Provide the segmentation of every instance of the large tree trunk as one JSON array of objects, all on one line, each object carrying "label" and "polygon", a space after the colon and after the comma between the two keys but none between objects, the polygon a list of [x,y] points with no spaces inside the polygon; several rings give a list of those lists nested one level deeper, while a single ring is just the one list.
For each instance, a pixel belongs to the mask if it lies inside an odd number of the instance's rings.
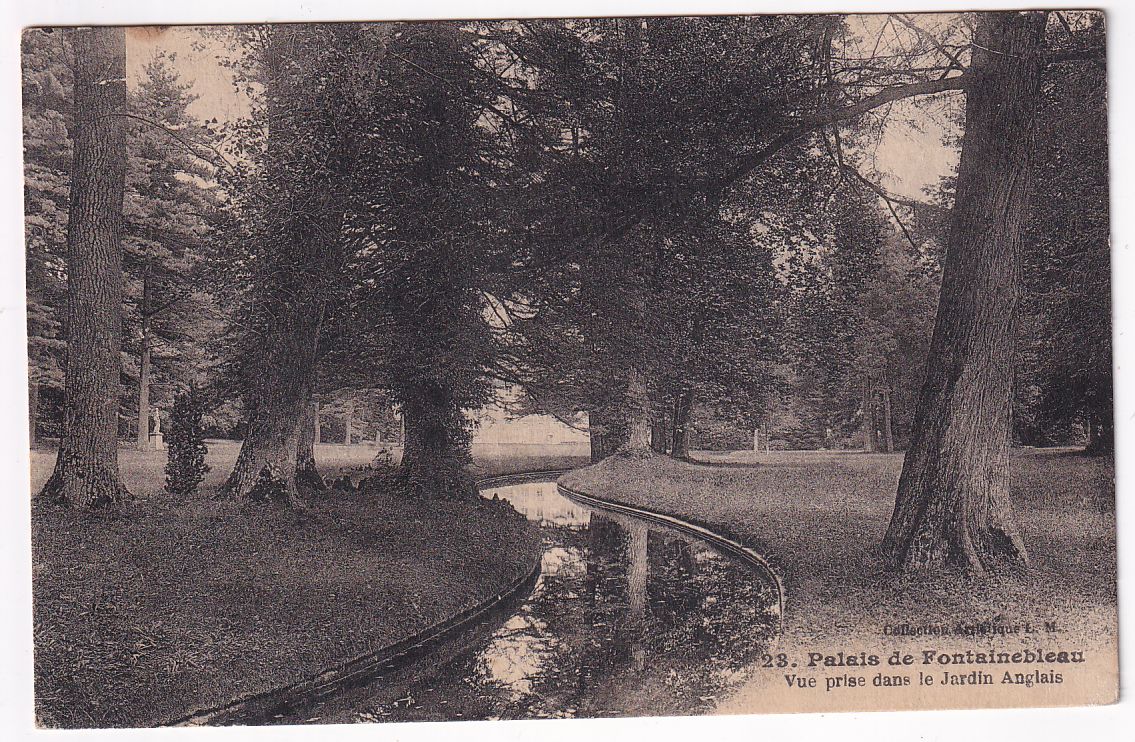
[{"label": "large tree trunk", "polygon": [[123,114],[126,110],[125,30],[121,27],[94,27],[69,32],[76,58],[74,70],[74,134],[67,245],[68,340],[64,403],[64,424],[56,466],[39,496],[51,501],[85,507],[103,506],[130,497],[118,472],[117,439],[121,363],[122,263],[123,204],[126,166],[126,144]]},{"label": "large tree trunk", "polygon": [[683,390],[675,398],[673,435],[671,450],[671,456],[676,459],[689,460],[690,428],[690,419],[695,393],[691,390]]},{"label": "large tree trunk", "polygon": [[1006,564],[1023,564],[1028,558],[1012,516],[1009,495],[1009,450],[1013,366],[1020,265],[1022,211],[1028,194],[1034,147],[1034,117],[1039,95],[1044,13],[997,12],[981,14],[975,40],[955,207],[952,213],[936,323],[910,447],[904,463],[892,519],[882,547],[892,566],[905,569],[950,568],[982,573]]},{"label": "large tree trunk", "polygon": [[645,377],[639,369],[633,369],[630,374],[626,391],[625,405],[626,437],[619,449],[623,452],[642,454],[650,452],[650,431],[652,415],[652,406]]},{"label": "large tree trunk", "polygon": [[327,285],[336,278],[342,259],[341,235],[345,187],[353,159],[351,139],[324,100],[335,93],[342,70],[323,69],[317,45],[331,42],[307,26],[273,26],[266,56],[268,129],[268,180],[272,205],[262,217],[264,250],[274,263],[263,287],[269,320],[256,352],[261,356],[248,396],[251,401],[248,429],[234,468],[220,493],[225,496],[248,497],[261,477],[274,482],[288,499],[295,497],[300,418],[309,412],[320,329],[325,309]]},{"label": "large tree trunk", "polygon": [[282,307],[277,313],[267,336],[264,348],[267,359],[255,384],[258,394],[252,396],[247,432],[233,470],[221,491],[224,496],[247,497],[262,476],[281,484],[287,497],[292,498],[297,494],[296,477],[300,422],[310,405],[312,372],[315,366],[320,319],[306,307]]},{"label": "large tree trunk", "polygon": [[611,403],[595,408],[589,411],[589,432],[591,463],[597,463],[618,451],[624,444],[627,438],[627,429],[623,411],[619,405]]},{"label": "large tree trunk", "polygon": [[403,389],[402,416],[404,428],[404,445],[398,472],[399,481],[409,495],[432,499],[469,499],[477,496],[475,484],[467,469],[471,462],[469,433],[464,411],[458,406],[451,391],[436,382],[425,382]]}]

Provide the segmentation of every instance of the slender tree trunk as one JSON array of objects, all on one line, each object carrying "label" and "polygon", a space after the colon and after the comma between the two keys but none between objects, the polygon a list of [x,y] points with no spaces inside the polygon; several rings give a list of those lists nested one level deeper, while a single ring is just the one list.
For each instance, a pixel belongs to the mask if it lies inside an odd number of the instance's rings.
[{"label": "slender tree trunk", "polygon": [[137,446],[138,450],[146,450],[149,445],[150,393],[151,359],[152,347],[150,319],[146,312],[144,300],[142,321],[138,403]]},{"label": "slender tree trunk", "polygon": [[892,412],[890,396],[890,389],[887,385],[882,391],[883,403],[883,430],[885,451],[888,453],[893,453],[894,449],[892,425]]},{"label": "slender tree trunk", "polygon": [[353,398],[348,398],[345,403],[344,426],[344,444],[349,446],[352,442],[353,432],[354,406],[354,402]]},{"label": "slender tree trunk", "polygon": [[869,373],[865,373],[863,382],[862,405],[862,423],[864,438],[864,452],[872,453],[878,450],[875,415],[874,391]]},{"label": "slender tree trunk", "polygon": [[1094,412],[1090,413],[1088,421],[1088,437],[1085,452],[1090,455],[1106,455],[1114,453],[1114,429],[1111,417],[1111,411],[1107,410],[1103,415]]},{"label": "slender tree trunk", "polygon": [[673,436],[671,448],[671,456],[676,459],[689,460],[690,424],[690,419],[694,398],[693,390],[683,390],[677,396],[675,402]]},{"label": "slender tree trunk", "polygon": [[659,414],[652,419],[651,430],[651,449],[657,453],[664,454],[668,453],[669,433],[664,416]]},{"label": "slender tree trunk", "polygon": [[305,411],[299,419],[295,476],[297,488],[318,491],[326,491],[326,484],[319,472],[316,463],[314,452],[314,446],[316,442],[316,428],[318,413],[318,402],[312,401],[305,407]]},{"label": "slender tree trunk", "polygon": [[1002,565],[1025,563],[1028,556],[1011,514],[1009,456],[1013,365],[1019,288],[1022,214],[1029,189],[1034,147],[1034,117],[1039,96],[1045,14],[1040,12],[981,13],[975,38],[956,200],[952,213],[936,323],[910,447],[905,460],[891,522],[883,544],[884,553],[893,566],[904,569],[949,568],[982,573]]},{"label": "slender tree trunk", "polygon": [[126,141],[123,114],[126,110],[125,30],[121,27],[93,27],[69,31],[76,58],[74,69],[74,134],[67,245],[67,316],[68,342],[64,402],[64,425],[55,470],[39,495],[46,500],[83,507],[104,506],[130,497],[118,472],[117,437],[121,365],[122,261],[123,205],[126,165]]},{"label": "slender tree trunk", "polygon": [[313,400],[313,444],[321,444],[321,428],[320,405],[319,400]]}]

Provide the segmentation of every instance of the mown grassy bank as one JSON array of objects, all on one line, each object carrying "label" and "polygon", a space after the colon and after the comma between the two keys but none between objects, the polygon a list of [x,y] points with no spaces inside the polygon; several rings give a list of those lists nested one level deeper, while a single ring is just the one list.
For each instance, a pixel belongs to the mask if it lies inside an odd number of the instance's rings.
[{"label": "mown grassy bank", "polygon": [[[37,718],[45,727],[148,726],[295,681],[415,633],[489,597],[533,568],[540,552],[537,530],[507,506],[488,503],[417,502],[385,495],[329,494],[298,513],[210,499],[231,465],[238,446],[223,444],[210,447],[211,473],[198,497],[180,502],[161,494],[164,452],[123,451],[121,472],[137,499],[119,510],[91,514],[35,504],[32,510],[34,614]],[[362,446],[326,446],[316,452],[325,474],[336,475],[369,462],[375,452]],[[551,468],[565,462],[542,451],[490,457],[488,465],[499,471]],[[33,451],[32,491],[49,475],[54,454]]]},{"label": "mown grassy bank", "polygon": [[[736,535],[765,554],[783,576],[787,597],[785,633],[777,650],[797,656],[808,651],[864,647],[893,648],[897,643],[926,644],[926,638],[896,639],[884,635],[888,627],[977,625],[992,622],[1010,626],[1056,620],[1060,629],[1053,638],[1100,651],[1102,658],[1114,650],[1116,619],[1116,545],[1111,462],[1063,452],[1024,450],[1014,453],[1013,506],[1032,560],[1028,572],[988,579],[901,577],[885,572],[876,550],[886,529],[902,463],[901,455],[807,452],[714,456],[713,464],[755,464],[747,467],[686,464],[662,457],[643,459],[614,458],[564,476],[563,483],[583,492],[688,518]],[[952,638],[933,641],[944,646],[956,641]]]}]

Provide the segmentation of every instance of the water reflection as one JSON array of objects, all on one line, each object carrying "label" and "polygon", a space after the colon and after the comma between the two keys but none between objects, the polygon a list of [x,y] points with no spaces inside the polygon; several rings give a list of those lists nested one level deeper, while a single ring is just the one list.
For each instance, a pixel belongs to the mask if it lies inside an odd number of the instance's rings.
[{"label": "water reflection", "polygon": [[530,519],[541,524],[545,542],[541,577],[530,596],[491,636],[429,677],[417,681],[404,698],[355,713],[354,721],[595,716],[694,713],[711,709],[716,697],[741,679],[740,671],[761,654],[774,625],[775,594],[761,576],[717,554],[700,541],[631,519],[592,511],[559,495],[553,482],[503,486],[487,493],[506,499]]}]

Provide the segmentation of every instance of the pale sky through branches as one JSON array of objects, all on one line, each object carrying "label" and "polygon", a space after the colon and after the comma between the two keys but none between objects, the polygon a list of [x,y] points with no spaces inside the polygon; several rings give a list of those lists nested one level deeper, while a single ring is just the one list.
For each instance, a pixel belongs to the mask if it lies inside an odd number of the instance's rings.
[{"label": "pale sky through branches", "polygon": [[[192,82],[192,91],[200,97],[190,107],[190,113],[202,120],[215,118],[222,123],[246,116],[250,109],[248,98],[233,86],[231,72],[217,61],[226,51],[217,40],[203,36],[197,27],[137,27],[129,29],[127,40],[128,76],[132,84],[137,84],[146,63],[156,54],[164,52],[176,54],[176,67],[184,82]],[[945,131],[940,111],[931,116],[916,104],[905,100],[894,105],[887,115],[881,138],[876,146],[865,152],[865,164],[878,173],[882,186],[899,196],[919,200],[925,199],[924,189],[936,184],[942,176],[951,173],[957,162],[957,149],[942,142]],[[860,16],[856,18],[860,29],[868,29],[883,16]]]}]

